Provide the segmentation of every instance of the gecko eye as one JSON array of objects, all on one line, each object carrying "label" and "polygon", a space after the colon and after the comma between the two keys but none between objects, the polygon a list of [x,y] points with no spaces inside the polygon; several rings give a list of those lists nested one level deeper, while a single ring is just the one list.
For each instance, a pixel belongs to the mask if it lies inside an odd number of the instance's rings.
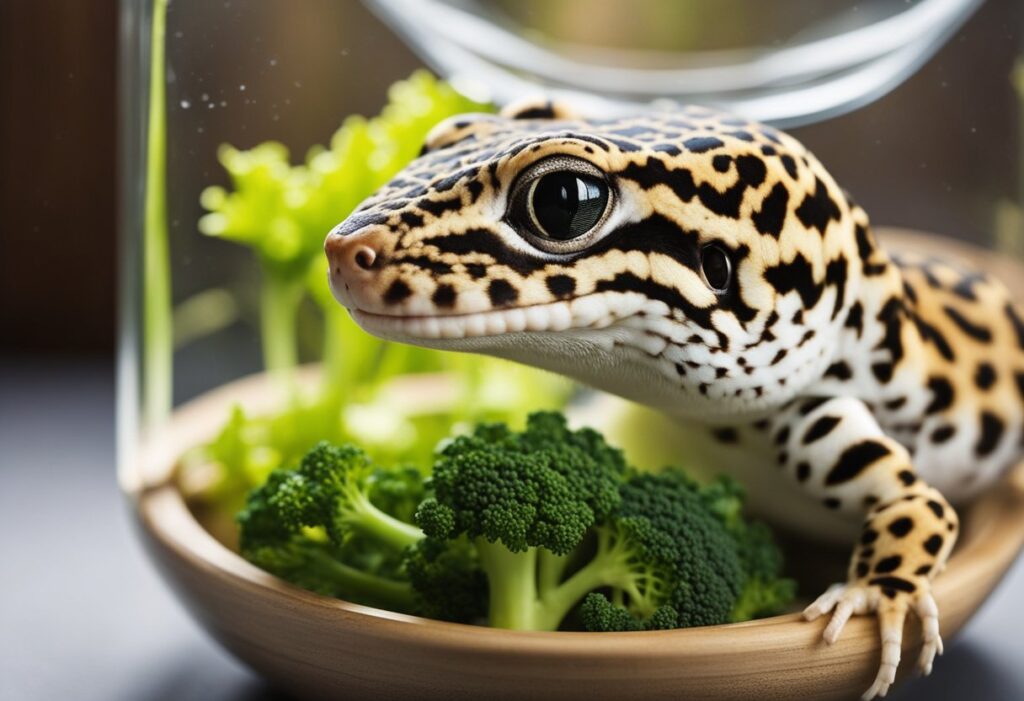
[{"label": "gecko eye", "polygon": [[531,242],[546,251],[554,253],[577,251],[589,244],[593,234],[608,213],[611,198],[609,186],[603,175],[591,164],[581,159],[566,157],[555,157],[537,163],[521,175],[512,193],[510,219],[531,235]]},{"label": "gecko eye", "polygon": [[710,288],[719,293],[724,292],[728,289],[732,278],[732,263],[727,251],[717,244],[708,244],[701,249],[701,271],[705,282]]}]

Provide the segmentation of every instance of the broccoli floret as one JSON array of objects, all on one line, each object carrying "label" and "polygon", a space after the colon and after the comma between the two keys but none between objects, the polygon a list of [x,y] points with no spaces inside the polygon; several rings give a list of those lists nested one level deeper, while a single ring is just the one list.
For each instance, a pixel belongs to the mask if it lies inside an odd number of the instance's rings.
[{"label": "broccoli floret", "polygon": [[[322,594],[344,598],[356,602],[399,611],[413,611],[415,602],[413,591],[408,582],[394,576],[396,570],[394,557],[360,561],[356,554],[364,550],[359,539],[353,539],[341,546],[331,542],[322,526],[304,522],[310,520],[303,517],[311,502],[305,489],[307,484],[295,471],[280,469],[270,474],[265,484],[251,492],[244,509],[236,516],[240,529],[240,549],[244,557],[257,566],[299,586]],[[380,548],[367,550],[378,554]]]},{"label": "broccoli floret", "polygon": [[731,621],[743,621],[780,612],[793,600],[796,588],[794,580],[782,577],[783,561],[782,554],[775,542],[770,529],[764,523],[743,520],[741,514],[746,492],[741,484],[731,478],[721,477],[701,489],[702,497],[711,509],[721,518],[736,540],[744,572],[744,583],[743,588],[731,614]]},{"label": "broccoli floret", "polygon": [[406,573],[416,595],[416,612],[420,615],[440,620],[464,623],[480,622],[487,615],[487,581],[477,562],[475,550],[470,542],[464,538],[449,542],[426,538],[409,551],[405,560]]},{"label": "broccoli floret", "polygon": [[293,472],[277,497],[284,518],[302,526],[323,526],[333,543],[340,545],[356,534],[376,540],[395,551],[399,551],[418,542],[423,536],[419,529],[387,513],[372,502],[370,496],[378,472],[364,451],[350,445],[337,447],[322,441],[303,457],[297,470]]},{"label": "broccoli floret", "polygon": [[652,615],[644,621],[635,616],[622,606],[612,603],[604,594],[593,592],[585,597],[580,607],[580,616],[585,630],[593,632],[616,632],[650,630],[664,630],[678,627],[678,612],[670,605],[659,606]]},{"label": "broccoli floret", "polygon": [[501,424],[480,425],[472,434],[456,438],[440,452],[430,483],[435,495],[422,502],[415,519],[430,539],[444,541],[465,537],[472,543],[489,588],[489,622],[496,627],[553,631],[586,591],[573,599],[558,597],[543,601],[537,583],[558,582],[568,555],[580,545],[589,529],[615,509],[619,500],[618,488],[626,464],[619,452],[607,446],[595,431],[570,431],[561,414],[535,413],[528,418],[526,430],[517,434]]}]

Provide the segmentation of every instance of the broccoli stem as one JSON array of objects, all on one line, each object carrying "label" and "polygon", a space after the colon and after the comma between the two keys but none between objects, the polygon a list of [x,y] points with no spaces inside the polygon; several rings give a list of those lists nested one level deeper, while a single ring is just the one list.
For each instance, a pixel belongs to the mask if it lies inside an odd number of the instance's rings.
[{"label": "broccoli stem", "polygon": [[540,548],[538,556],[538,584],[541,598],[545,596],[547,592],[552,591],[561,583],[565,570],[569,563],[570,555],[558,555],[544,548]]},{"label": "broccoli stem", "polygon": [[553,627],[538,627],[540,614],[537,598],[537,551],[533,547],[524,552],[511,552],[500,542],[491,543],[480,537],[474,540],[482,570],[487,576],[489,587],[489,622],[492,627],[519,630],[554,630],[560,621],[556,621]]},{"label": "broccoli stem", "polygon": [[409,611],[414,607],[414,595],[411,585],[407,582],[401,582],[371,574],[345,564],[332,556],[320,548],[304,548],[310,561],[320,570],[325,580],[333,582],[337,587],[340,598],[349,598],[358,603],[365,603],[390,610]]},{"label": "broccoli stem", "polygon": [[415,544],[424,538],[424,533],[417,527],[391,516],[374,505],[367,496],[358,486],[350,484],[346,487],[346,502],[342,509],[342,520],[354,529],[377,540],[395,550],[400,551]]}]

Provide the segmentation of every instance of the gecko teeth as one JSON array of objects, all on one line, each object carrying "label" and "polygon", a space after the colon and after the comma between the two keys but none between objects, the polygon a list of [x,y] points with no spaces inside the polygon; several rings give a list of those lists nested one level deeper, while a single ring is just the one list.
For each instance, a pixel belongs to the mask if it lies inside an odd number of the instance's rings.
[{"label": "gecko teeth", "polygon": [[352,313],[357,322],[368,331],[377,335],[449,340],[500,335],[504,333],[562,331],[572,328],[603,328],[622,318],[631,316],[641,309],[645,300],[642,296],[623,293],[597,293],[570,300],[525,307],[458,315],[436,316],[396,316],[375,314],[356,309]]}]

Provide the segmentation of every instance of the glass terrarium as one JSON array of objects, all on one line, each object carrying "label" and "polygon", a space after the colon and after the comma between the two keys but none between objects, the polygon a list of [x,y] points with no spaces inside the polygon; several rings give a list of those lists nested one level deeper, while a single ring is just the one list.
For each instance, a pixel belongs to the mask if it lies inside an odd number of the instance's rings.
[{"label": "glass terrarium", "polygon": [[[1020,179],[1024,73],[1020,61],[1024,5],[973,0],[778,2],[674,2],[447,0],[287,1],[122,0],[121,9],[121,327],[119,342],[119,460],[122,485],[138,500],[149,499],[139,511],[155,556],[202,622],[251,664],[304,694],[325,678],[301,681],[256,650],[236,647],[238,620],[217,617],[269,581],[238,557],[237,513],[274,470],[295,463],[320,441],[357,444],[371,459],[421,470],[419,487],[439,446],[481,421],[520,425],[530,411],[557,410],[598,427],[644,469],[674,463],[699,471],[669,419],[521,364],[382,341],[361,330],[330,292],[324,242],[329,232],[420,153],[427,134],[439,121],[465,112],[494,113],[510,102],[541,93],[573,104],[585,118],[598,120],[695,104],[718,108],[785,129],[806,144],[880,225],[925,231],[998,253],[1007,267],[1024,253],[1024,219]],[[295,635],[360,629],[364,608],[320,608]],[[246,614],[286,617],[298,595],[278,593]],[[536,651],[500,640],[466,639],[466,650],[512,649],[528,657]],[[195,598],[202,573],[217,571],[213,602]],[[373,645],[414,639],[388,628]],[[820,559],[843,567],[843,556],[825,548]],[[799,580],[817,583],[820,573],[793,572]],[[390,625],[407,617],[375,612]],[[407,680],[389,689],[423,690]],[[342,637],[340,650],[362,642]]]}]

